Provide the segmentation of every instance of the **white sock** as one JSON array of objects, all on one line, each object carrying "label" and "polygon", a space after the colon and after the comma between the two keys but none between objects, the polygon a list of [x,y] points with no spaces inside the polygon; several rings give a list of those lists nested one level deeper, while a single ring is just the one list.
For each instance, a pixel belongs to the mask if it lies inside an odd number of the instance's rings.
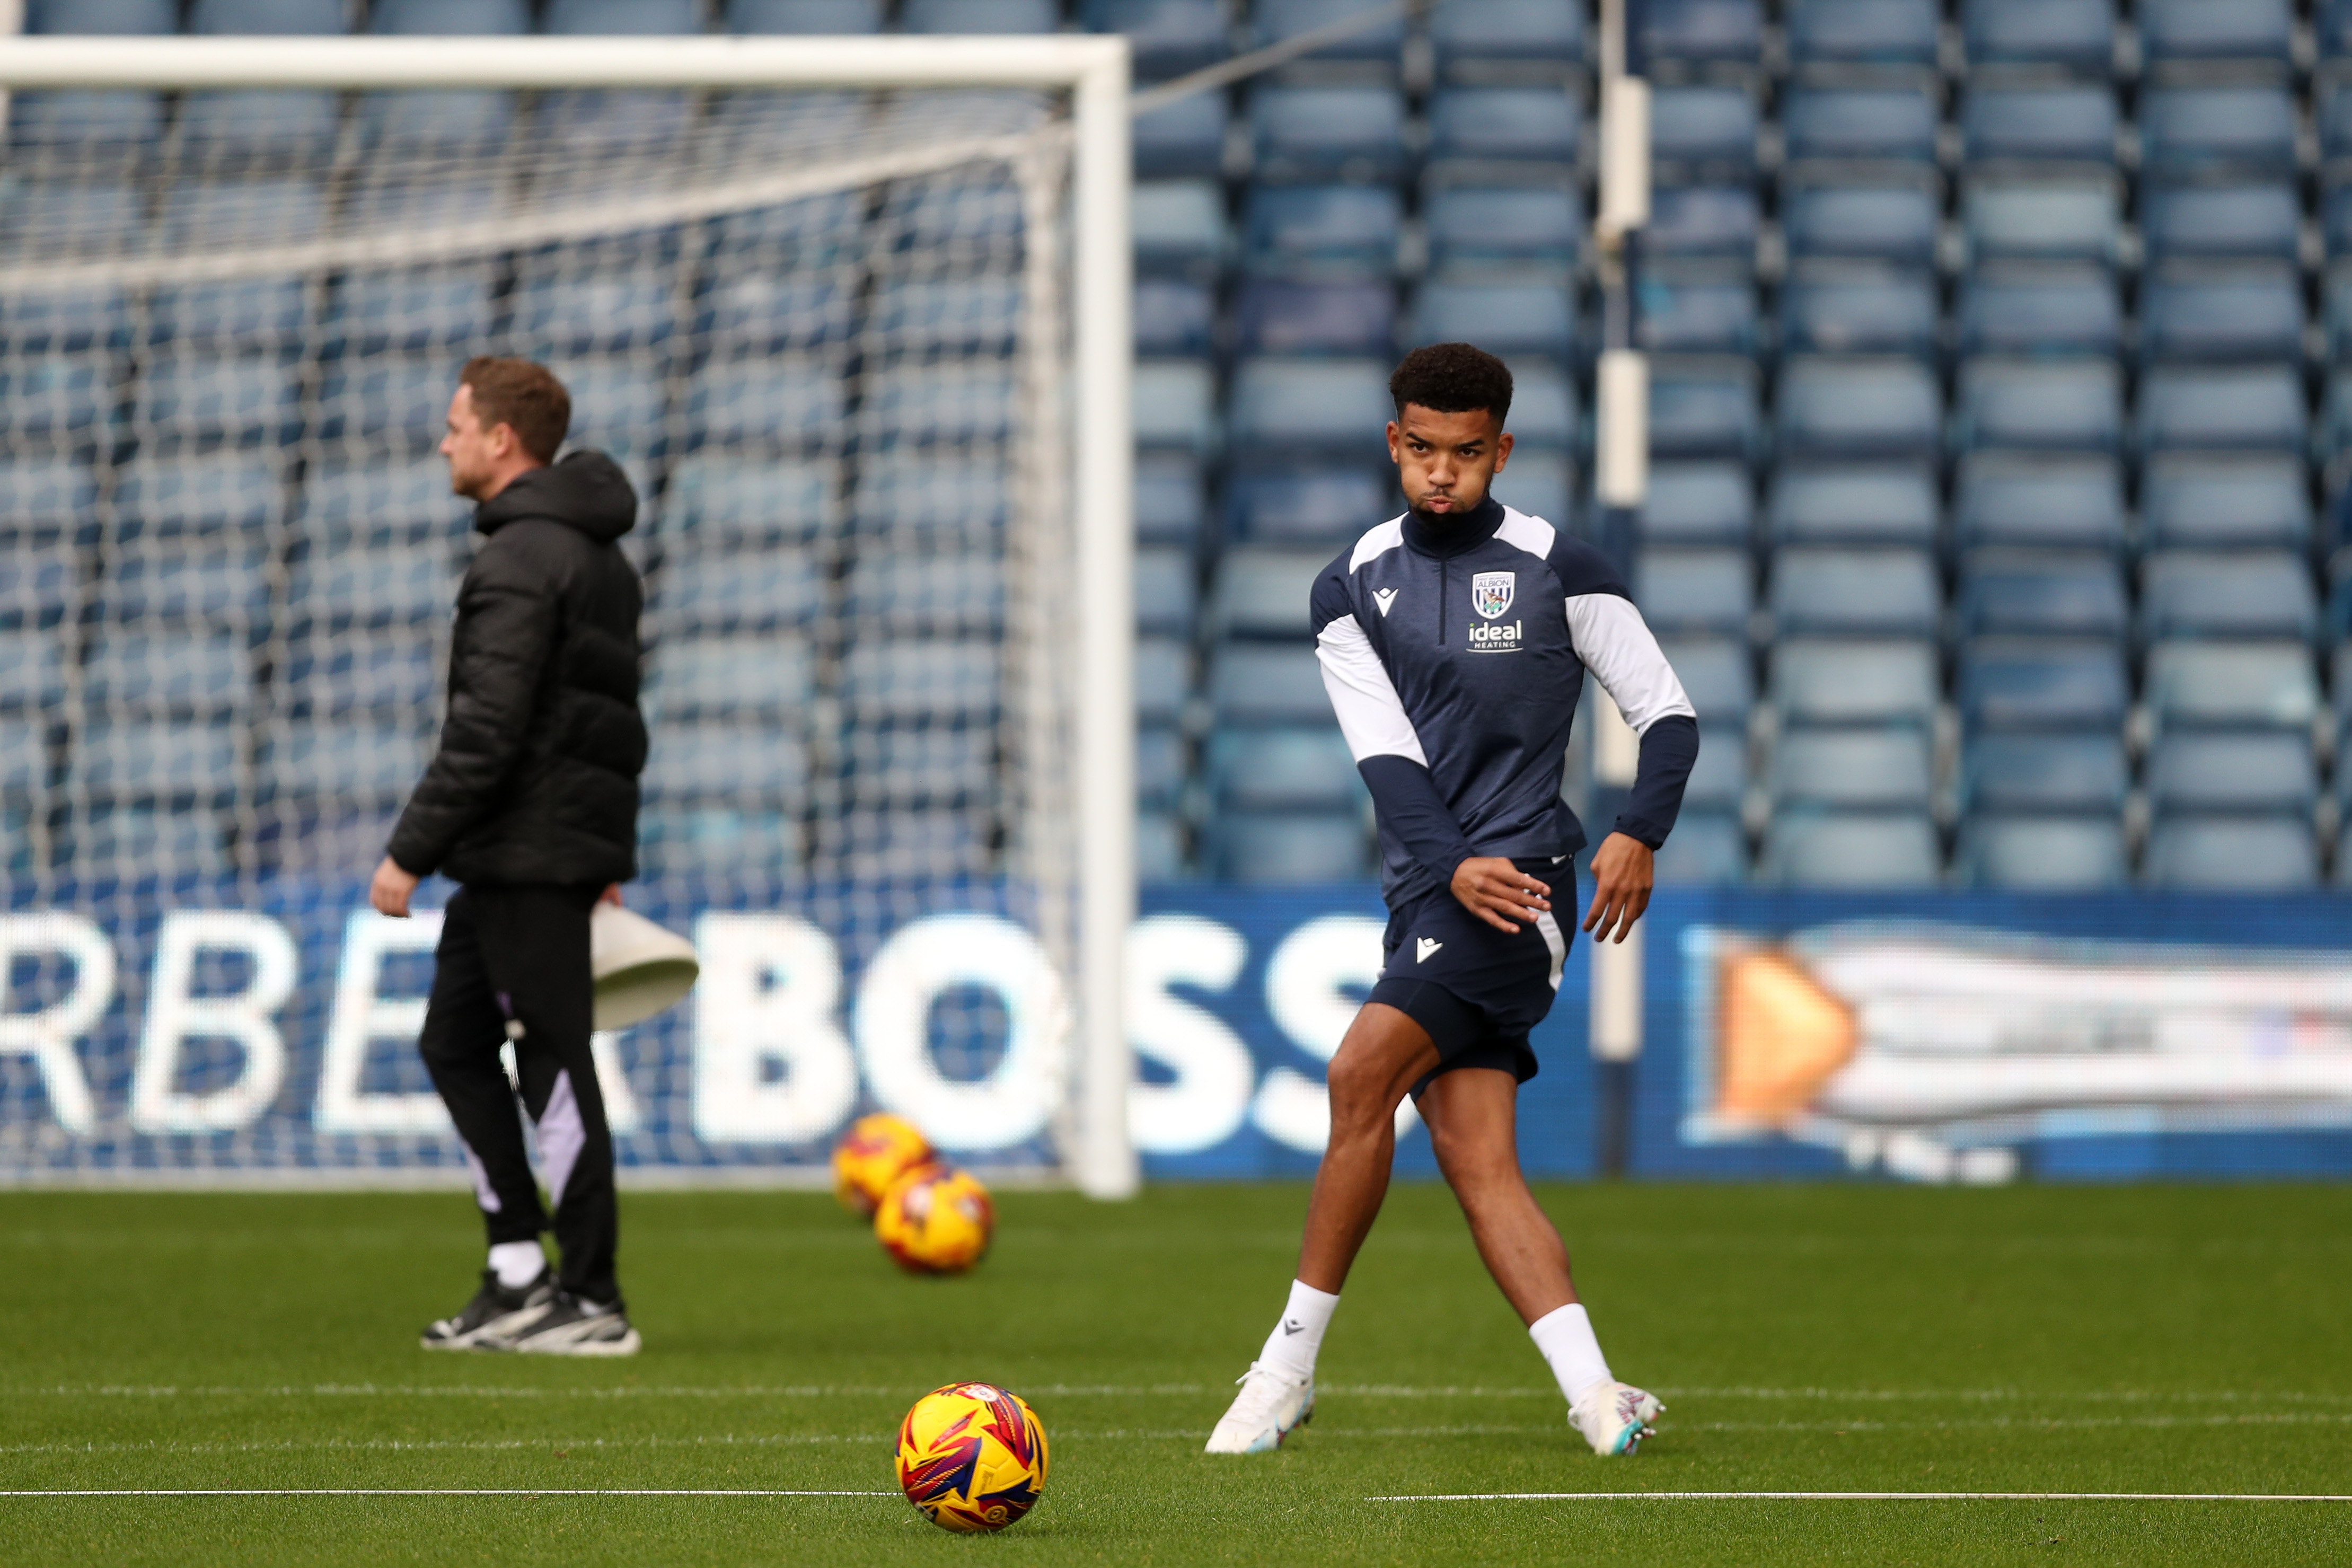
[{"label": "white sock", "polygon": [[1529,1327],[1528,1332],[1548,1363],[1562,1392],[1571,1403],[1592,1384],[1611,1380],[1611,1373],[1600,1349],[1584,1306],[1571,1303],[1542,1317]]},{"label": "white sock", "polygon": [[1278,1368],[1297,1379],[1311,1378],[1319,1347],[1339,1298],[1294,1280],[1282,1318],[1270,1334],[1259,1359],[1259,1363]]},{"label": "white sock", "polygon": [[538,1278],[547,1266],[544,1252],[539,1240],[530,1240],[496,1244],[488,1247],[488,1266],[495,1273],[501,1287],[509,1289],[520,1289]]}]

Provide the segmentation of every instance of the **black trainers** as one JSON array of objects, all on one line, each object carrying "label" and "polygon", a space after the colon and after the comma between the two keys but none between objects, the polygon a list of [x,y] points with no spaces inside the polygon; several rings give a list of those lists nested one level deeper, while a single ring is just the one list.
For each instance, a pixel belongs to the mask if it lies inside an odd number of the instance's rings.
[{"label": "black trainers", "polygon": [[642,1346],[639,1335],[627,1320],[622,1302],[593,1303],[568,1292],[558,1291],[551,1305],[537,1317],[523,1320],[518,1326],[488,1347],[521,1352],[583,1356],[625,1356],[636,1354]]},{"label": "black trainers", "polygon": [[549,1309],[559,1296],[552,1270],[545,1268],[529,1284],[517,1289],[500,1286],[494,1269],[485,1269],[479,1291],[457,1315],[433,1322],[422,1333],[420,1343],[428,1350],[501,1349],[501,1340]]}]

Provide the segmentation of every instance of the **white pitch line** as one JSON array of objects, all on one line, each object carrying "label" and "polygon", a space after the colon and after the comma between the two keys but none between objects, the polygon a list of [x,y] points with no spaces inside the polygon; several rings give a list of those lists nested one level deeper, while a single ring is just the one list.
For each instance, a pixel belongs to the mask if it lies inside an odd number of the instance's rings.
[{"label": "white pitch line", "polygon": [[39,1499],[119,1497],[176,1498],[252,1497],[731,1497],[752,1498],[813,1497],[898,1497],[899,1492],[873,1490],[734,1489],[163,1489],[0,1490],[0,1498]]},{"label": "white pitch line", "polygon": [[1844,1491],[1610,1491],[1396,1495],[1367,1498],[1371,1502],[1439,1502],[1485,1500],[1825,1500],[1841,1501],[2055,1500],[2227,1502],[2304,1502],[2352,1503],[2352,1494],[2158,1493],[1960,1491],[1940,1492]]}]

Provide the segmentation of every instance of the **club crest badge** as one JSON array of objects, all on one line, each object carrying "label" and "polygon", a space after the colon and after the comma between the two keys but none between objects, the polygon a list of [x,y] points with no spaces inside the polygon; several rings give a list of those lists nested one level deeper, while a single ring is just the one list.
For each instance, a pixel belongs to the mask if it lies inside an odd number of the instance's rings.
[{"label": "club crest badge", "polygon": [[1471,584],[1473,606],[1478,615],[1488,620],[1497,619],[1509,610],[1515,596],[1515,572],[1484,572],[1474,574]]}]

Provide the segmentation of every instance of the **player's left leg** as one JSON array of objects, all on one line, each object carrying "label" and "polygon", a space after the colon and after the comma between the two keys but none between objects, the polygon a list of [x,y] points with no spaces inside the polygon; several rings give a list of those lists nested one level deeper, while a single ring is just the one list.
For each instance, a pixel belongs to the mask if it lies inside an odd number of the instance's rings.
[{"label": "player's left leg", "polygon": [[1498,1068],[1471,1066],[1442,1072],[1427,1083],[1418,1100],[1442,1173],[1457,1197],[1488,1270],[1520,1315],[1570,1404],[1571,1419],[1599,1454],[1633,1453],[1663,1407],[1652,1394],[1613,1379],[1573,1287],[1565,1244],[1528,1188],[1516,1150],[1517,1077]]}]

